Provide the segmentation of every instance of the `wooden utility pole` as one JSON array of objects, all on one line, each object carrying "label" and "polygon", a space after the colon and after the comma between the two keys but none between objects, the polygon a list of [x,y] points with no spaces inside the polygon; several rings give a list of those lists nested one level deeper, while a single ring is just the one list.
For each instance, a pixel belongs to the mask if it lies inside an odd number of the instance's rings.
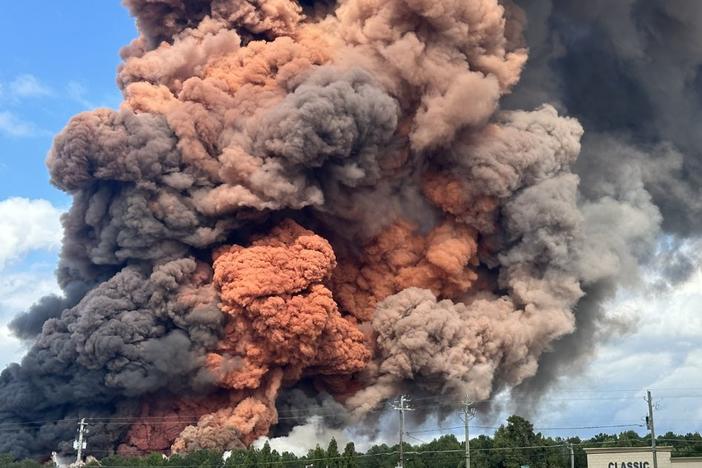
[{"label": "wooden utility pole", "polygon": [[406,405],[411,401],[404,395],[400,395],[399,405],[394,405],[393,409],[400,411],[400,423],[399,446],[399,468],[404,468],[404,462],[403,441],[405,418],[405,411],[410,411],[413,409]]},{"label": "wooden utility pole", "polygon": [[465,444],[465,467],[470,468],[470,447],[469,426],[469,422],[475,415],[475,411],[473,407],[473,402],[470,398],[466,397],[464,401],[464,406],[463,410],[464,416]]},{"label": "wooden utility pole", "polygon": [[79,421],[78,438],[74,443],[74,447],[77,451],[76,464],[78,466],[82,466],[82,451],[86,448],[87,444],[84,440],[84,435],[88,432],[84,417]]},{"label": "wooden utility pole", "polygon": [[651,437],[651,445],[653,461],[653,468],[658,468],[657,460],[656,441],[654,421],[653,408],[652,396],[650,390],[648,390],[646,400],[648,405],[648,409],[647,426],[650,431]]},{"label": "wooden utility pole", "polygon": [[570,461],[571,468],[575,468],[575,462],[573,444],[571,443],[569,443]]}]

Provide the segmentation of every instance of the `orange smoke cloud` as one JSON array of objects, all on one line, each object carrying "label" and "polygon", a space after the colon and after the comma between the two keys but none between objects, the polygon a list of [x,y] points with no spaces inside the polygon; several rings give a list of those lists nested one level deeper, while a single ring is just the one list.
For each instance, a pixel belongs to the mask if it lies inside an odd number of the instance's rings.
[{"label": "orange smoke cloud", "polygon": [[187,452],[195,450],[225,448],[229,449],[242,448],[268,432],[271,426],[277,422],[277,412],[275,408],[275,399],[281,386],[282,372],[278,369],[268,374],[257,390],[233,390],[215,393],[202,397],[185,396],[174,398],[157,398],[143,402],[140,414],[130,428],[124,443],[117,449],[121,455],[135,455],[149,453],[156,451]]},{"label": "orange smoke cloud", "polygon": [[257,387],[262,377],[273,368],[283,368],[287,380],[298,380],[305,369],[313,367],[316,373],[332,375],[353,373],[362,369],[371,357],[364,336],[350,320],[341,317],[330,290],[322,283],[330,278],[337,262],[331,246],[326,240],[291,221],[284,221],[267,236],[253,242],[250,247],[233,246],[217,251],[214,266],[214,282],[220,293],[221,309],[229,315],[225,338],[221,343],[218,351],[207,356],[209,367],[218,378],[222,386],[236,389]]},{"label": "orange smoke cloud", "polygon": [[376,303],[408,287],[418,287],[428,289],[442,297],[456,297],[468,291],[478,275],[469,267],[477,265],[477,232],[470,227],[447,221],[433,229],[428,235],[424,236],[417,232],[415,227],[403,220],[392,225],[366,246],[358,259],[346,258],[341,260],[333,279],[335,295],[344,309],[361,321],[370,321]]},{"label": "orange smoke cloud", "polygon": [[270,373],[260,387],[247,396],[244,392],[238,391],[231,392],[229,404],[223,406],[217,410],[200,418],[197,424],[186,427],[180,434],[171,447],[173,453],[186,452],[203,449],[229,449],[242,448],[251,444],[259,437],[268,433],[271,426],[277,422],[277,412],[275,406],[275,401],[282,382],[282,372],[279,368]]},{"label": "orange smoke cloud", "polygon": [[[207,364],[221,387],[233,389],[232,395],[247,395],[236,399],[236,403],[202,417],[197,426],[186,428],[173,446],[174,451],[191,450],[196,447],[206,448],[202,441],[210,441],[215,448],[233,444],[220,439],[225,437],[248,444],[267,431],[277,420],[274,402],[281,383],[298,381],[309,368],[316,375],[340,376],[352,374],[363,369],[371,357],[365,337],[352,320],[342,317],[330,291],[323,283],[329,279],[336,265],[336,258],[332,247],[326,240],[288,219],[276,227],[268,235],[253,241],[249,248],[236,245],[222,248],[215,253],[213,281],[221,300],[220,308],[229,315],[224,337],[216,350],[207,356]],[[236,428],[236,434],[223,435],[222,430]]]},{"label": "orange smoke cloud", "polygon": [[[328,63],[331,53],[324,37],[317,32],[314,27],[308,26],[299,33],[296,41],[286,36],[277,38],[272,42],[254,41],[234,54],[227,55],[209,65],[205,71],[205,79],[221,80],[226,86],[228,93],[239,98],[246,98],[245,94],[254,91],[276,91],[280,95],[286,95],[285,88],[290,80],[294,80],[302,73],[308,71],[312,66]],[[247,110],[256,111],[255,106]],[[242,111],[239,106],[236,111]]]},{"label": "orange smoke cloud", "polygon": [[499,205],[498,201],[495,197],[479,194],[473,194],[465,180],[449,173],[435,172],[430,172],[423,175],[422,190],[427,199],[447,213],[479,229],[481,233],[494,233]]},{"label": "orange smoke cloud", "polygon": [[118,448],[118,453],[125,455],[134,455],[156,451],[167,451],[173,442],[188,425],[194,423],[203,415],[214,412],[230,403],[230,396],[223,394],[213,394],[205,397],[161,398],[145,399],[141,405],[141,410],[135,423],[132,424],[124,441]]}]

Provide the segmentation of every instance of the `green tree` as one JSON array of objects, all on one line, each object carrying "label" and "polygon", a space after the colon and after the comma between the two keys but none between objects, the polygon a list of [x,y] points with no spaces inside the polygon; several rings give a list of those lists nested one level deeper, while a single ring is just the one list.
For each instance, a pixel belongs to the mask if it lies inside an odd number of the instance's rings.
[{"label": "green tree", "polygon": [[0,465],[4,468],[41,468],[42,466],[40,463],[34,460],[27,459],[23,460],[18,460],[13,456],[9,454],[0,454]]},{"label": "green tree", "polygon": [[537,466],[538,454],[529,449],[523,448],[537,445],[538,438],[533,429],[533,425],[527,420],[519,416],[513,415],[508,418],[507,425],[501,425],[496,431],[494,437],[494,448],[497,449],[493,461],[497,468],[518,468],[523,465],[530,465],[532,468]]},{"label": "green tree", "polygon": [[493,451],[494,443],[493,439],[485,435],[481,435],[471,440],[470,446],[471,452],[471,465],[478,467],[489,468],[493,468],[497,465],[493,459],[495,452]]},{"label": "green tree", "polygon": [[458,441],[454,435],[445,435],[428,443],[421,445],[415,449],[420,453],[416,456],[409,456],[408,468],[443,467],[449,467],[453,468],[465,465],[464,459],[465,455],[463,444]]},{"label": "green tree", "polygon": [[166,466],[169,462],[162,454],[158,453],[151,453],[143,459],[143,466],[147,466],[151,467],[152,466],[156,467],[161,466]]},{"label": "green tree", "polygon": [[356,468],[359,466],[358,463],[357,456],[354,443],[350,442],[345,445],[341,463],[341,468]]},{"label": "green tree", "polygon": [[239,449],[241,450],[236,450],[232,451],[224,466],[227,468],[240,467],[246,463],[246,459],[248,450],[243,450]]},{"label": "green tree", "polygon": [[178,462],[191,467],[204,468],[210,468],[213,466],[220,466],[222,463],[222,452],[211,450],[200,450],[182,456],[182,462]]},{"label": "green tree", "polygon": [[270,467],[275,460],[271,450],[270,445],[268,441],[266,441],[262,448],[256,453],[257,457],[256,458],[257,463],[261,465],[261,466]]},{"label": "green tree", "polygon": [[306,458],[308,462],[306,465],[311,465],[315,468],[325,468],[326,462],[326,454],[324,450],[318,445],[316,445],[315,449],[309,451]]},{"label": "green tree", "polygon": [[304,468],[304,464],[297,456],[292,453],[288,452],[283,452],[281,455],[281,465],[285,468]]},{"label": "green tree", "polygon": [[397,446],[391,448],[385,444],[371,446],[364,457],[359,457],[359,466],[362,468],[394,468],[397,463],[397,455],[389,452],[397,452]]},{"label": "green tree", "polygon": [[326,453],[327,462],[325,466],[329,468],[339,468],[341,465],[340,454],[338,450],[338,445],[336,440],[333,436],[329,443],[327,448]]}]

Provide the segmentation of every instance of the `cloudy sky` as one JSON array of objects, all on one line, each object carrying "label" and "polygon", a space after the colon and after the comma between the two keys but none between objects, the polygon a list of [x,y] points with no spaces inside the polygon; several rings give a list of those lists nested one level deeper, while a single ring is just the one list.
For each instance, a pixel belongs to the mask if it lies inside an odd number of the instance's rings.
[{"label": "cloudy sky", "polygon": [[[27,0],[6,3],[0,19],[0,41],[6,45],[0,51],[0,198],[0,366],[21,359],[23,345],[10,335],[6,326],[11,317],[45,294],[58,291],[53,275],[61,239],[60,214],[71,204],[67,196],[50,186],[44,160],[54,134],[77,112],[101,106],[116,107],[121,99],[114,81],[119,49],[135,36],[134,23],[117,1],[72,0],[64,1]],[[622,291],[607,307],[611,318],[630,323],[629,332],[615,335],[593,352],[593,358],[577,378],[570,376],[547,396],[542,407],[533,418],[536,426],[549,434],[578,434],[583,436],[620,430],[615,428],[553,429],[567,427],[630,425],[640,433],[646,406],[642,398],[646,389],[652,389],[658,403],[657,418],[658,433],[702,431],[702,350],[699,345],[702,332],[702,274],[699,270],[685,283],[666,293],[655,293],[644,288]],[[458,418],[441,423],[447,428],[459,424]],[[33,16],[31,29],[24,20],[29,10]],[[487,426],[501,423],[501,415],[496,420],[479,423]],[[419,429],[425,430],[440,423],[433,421]],[[425,432],[419,438],[428,439],[434,434]],[[488,426],[482,432],[493,432]]]}]

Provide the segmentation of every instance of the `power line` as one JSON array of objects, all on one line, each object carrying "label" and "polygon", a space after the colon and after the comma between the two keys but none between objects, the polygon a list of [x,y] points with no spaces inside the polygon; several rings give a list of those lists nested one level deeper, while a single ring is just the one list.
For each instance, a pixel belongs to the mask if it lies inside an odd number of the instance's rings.
[{"label": "power line", "polygon": [[[536,431],[563,430],[577,430],[596,429],[615,428],[638,427],[643,427],[643,424],[637,423],[633,423],[631,424],[603,425],[587,426],[556,427],[534,427],[533,429]],[[436,432],[461,429],[465,426],[452,426],[450,427],[438,427],[434,429],[430,429],[413,431],[407,432],[412,434]],[[472,425],[471,427],[483,429],[499,429],[504,426],[488,426]]]},{"label": "power line", "polygon": [[[127,417],[110,416],[106,417],[86,417],[86,421],[96,424],[105,425],[115,425],[140,423],[150,425],[162,425],[183,423],[195,424],[199,421],[199,417],[185,418],[179,418],[172,416],[131,416]],[[31,429],[35,426],[53,423],[57,424],[64,423],[69,424],[78,422],[81,418],[62,418],[60,419],[50,419],[26,421],[0,422],[0,432],[19,430],[24,428]],[[338,412],[319,412],[312,408],[301,408],[295,410],[283,411],[279,413],[278,420],[292,420],[317,416],[321,417],[338,415]],[[577,426],[571,427],[539,427],[533,428],[538,431],[565,430],[578,430],[632,427],[642,427],[642,424],[623,424],[617,425]],[[456,402],[448,401],[444,403],[414,407],[418,409],[427,409],[459,406]],[[702,395],[669,395],[664,398],[702,398]],[[485,426],[475,425],[476,429],[498,429],[500,426]],[[384,412],[387,408],[378,408],[370,412]],[[298,412],[295,416],[285,416],[285,414],[292,414],[293,411]],[[450,427],[442,429],[460,429],[460,427]],[[475,403],[485,402],[493,400],[482,400]],[[423,397],[425,401],[434,397]],[[693,419],[682,419],[678,421],[689,421]],[[414,434],[421,431],[413,431]]]},{"label": "power line", "polygon": [[702,443],[702,439],[697,440],[683,439],[660,438],[657,438],[657,441],[670,442],[683,442],[699,444]]},{"label": "power line", "polygon": [[[200,418],[184,418],[172,419],[174,416],[129,416],[125,417],[115,416],[101,417],[85,417],[86,420],[100,424],[108,423],[123,423],[127,424],[135,422],[154,423],[161,421],[168,423],[173,422],[191,421],[196,422]],[[322,412],[316,411],[317,407],[309,407],[296,409],[282,410],[278,412],[278,420],[284,420],[299,419],[304,417],[321,416],[337,416],[339,411],[331,412]],[[72,418],[46,419],[26,421],[0,422],[0,428],[9,427],[40,425],[50,423],[77,423],[81,418],[76,417]],[[575,398],[543,398],[539,401],[606,401],[632,399],[638,399],[639,395],[611,397]],[[443,399],[445,400],[432,404],[415,406],[415,409],[431,409],[451,407],[459,407],[463,404],[462,400]],[[674,395],[658,394],[658,398],[679,399],[702,398],[702,394],[678,394]],[[425,401],[445,398],[441,396],[432,396],[428,397],[420,397],[413,400]],[[476,400],[474,404],[486,403],[499,400],[499,397],[490,399]],[[560,430],[577,429],[581,427],[564,428],[534,428],[538,430]],[[581,429],[615,427],[619,425],[583,427]],[[384,407],[370,410],[367,412],[383,412],[388,409]],[[477,428],[496,429],[496,426],[473,426]],[[520,401],[520,399],[511,398],[512,401]]]}]

